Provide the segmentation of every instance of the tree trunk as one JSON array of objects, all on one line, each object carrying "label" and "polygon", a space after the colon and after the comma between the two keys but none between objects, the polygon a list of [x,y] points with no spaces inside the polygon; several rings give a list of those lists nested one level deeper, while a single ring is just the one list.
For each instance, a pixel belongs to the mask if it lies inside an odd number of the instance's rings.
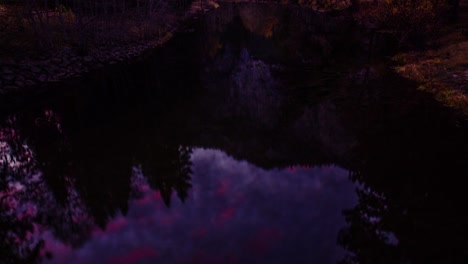
[{"label": "tree trunk", "polygon": [[351,2],[351,11],[355,12],[359,11],[360,7],[360,0],[350,0]]},{"label": "tree trunk", "polygon": [[449,18],[449,22],[454,23],[458,22],[459,18],[458,16],[459,10],[460,0],[450,0],[448,1],[449,7],[449,15],[448,13]]}]

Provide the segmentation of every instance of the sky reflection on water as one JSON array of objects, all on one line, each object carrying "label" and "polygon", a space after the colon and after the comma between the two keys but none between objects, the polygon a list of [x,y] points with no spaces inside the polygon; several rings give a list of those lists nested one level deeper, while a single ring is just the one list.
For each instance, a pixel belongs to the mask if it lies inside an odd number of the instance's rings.
[{"label": "sky reflection on water", "polygon": [[195,148],[191,157],[193,164],[192,188],[185,204],[175,197],[169,209],[164,204],[158,191],[154,191],[145,184],[141,186],[144,194],[141,199],[130,201],[129,211],[126,216],[119,215],[108,224],[105,230],[95,230],[90,240],[79,249],[72,251],[58,243],[48,239],[46,247],[53,252],[53,263],[287,263],[335,263],[343,254],[343,249],[336,245],[338,230],[346,224],[340,211],[353,207],[357,201],[353,184],[348,179],[348,172],[336,166],[325,166],[314,168],[300,166],[266,171],[244,161],[238,161],[219,150]]}]

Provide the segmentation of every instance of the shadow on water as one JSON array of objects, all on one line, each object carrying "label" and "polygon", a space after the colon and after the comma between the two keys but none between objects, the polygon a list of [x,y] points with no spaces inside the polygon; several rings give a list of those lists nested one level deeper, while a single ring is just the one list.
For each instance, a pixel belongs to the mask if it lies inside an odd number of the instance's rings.
[{"label": "shadow on water", "polygon": [[[311,235],[307,240],[289,241],[295,254],[276,258],[306,264],[313,260],[329,263],[341,259],[346,263],[459,263],[466,258],[465,197],[461,176],[468,174],[468,126],[464,119],[415,90],[412,83],[400,79],[391,72],[383,59],[368,60],[368,48],[363,43],[367,35],[355,31],[344,17],[329,17],[304,10],[273,5],[227,4],[197,22],[196,33],[182,32],[165,47],[139,61],[112,67],[60,86],[44,93],[42,97],[21,110],[5,111],[0,128],[1,175],[0,180],[0,255],[6,263],[30,263],[52,258],[59,253],[50,251],[47,242],[58,241],[67,247],[78,249],[96,235],[96,227],[106,230],[114,219],[127,215],[132,201],[146,198],[144,186],[157,190],[165,206],[172,205],[173,193],[182,201],[190,198],[194,168],[211,175],[206,169],[221,156],[224,165],[233,162],[242,183],[242,170],[279,177],[275,171],[296,165],[306,165],[319,175],[329,165],[333,164],[350,171],[350,178],[357,186],[357,203],[341,203],[336,212],[346,209],[337,241],[348,252],[348,256],[336,256],[334,249],[324,248],[322,256],[314,258],[304,252],[313,251],[305,245],[311,241],[320,246],[321,241]],[[303,209],[286,204],[282,207],[293,217],[309,219]],[[256,182],[261,182],[260,190],[266,191],[272,185],[261,178],[240,186],[247,188]],[[264,229],[262,239],[280,237],[278,231]],[[237,258],[228,258],[233,263],[251,263],[246,254]],[[257,169],[247,169],[231,160],[244,160]],[[285,202],[271,196],[258,207],[267,206],[269,200],[281,205]],[[213,156],[211,162],[199,163],[200,154]],[[317,222],[301,223],[311,229],[324,221],[313,218]],[[233,214],[230,208],[221,215],[221,219]],[[320,199],[334,200],[332,192]],[[222,150],[218,152],[204,151],[205,148]],[[211,206],[206,204],[197,209],[201,211]],[[279,197],[292,197],[291,191]],[[34,235],[45,233],[54,238]],[[355,199],[344,195],[339,199]],[[231,195],[243,194],[240,189]]]}]

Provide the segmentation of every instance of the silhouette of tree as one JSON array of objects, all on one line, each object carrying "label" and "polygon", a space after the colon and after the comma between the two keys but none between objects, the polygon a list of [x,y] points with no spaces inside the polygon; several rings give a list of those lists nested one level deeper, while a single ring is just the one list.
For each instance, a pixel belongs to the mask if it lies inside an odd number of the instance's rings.
[{"label": "silhouette of tree", "polygon": [[348,225],[339,234],[338,242],[353,254],[342,261],[348,263],[462,263],[468,255],[465,249],[467,233],[465,225],[468,219],[465,213],[465,188],[460,177],[468,172],[467,157],[468,142],[465,136],[468,130],[468,125],[442,116],[443,111],[439,109],[439,113],[424,113],[431,119],[413,118],[421,113],[412,113],[398,119],[390,119],[382,120],[383,124],[375,130],[364,135],[358,151],[362,158],[361,164],[351,175],[352,179],[362,185],[358,190],[359,204],[352,209],[344,212]]},{"label": "silhouette of tree", "polygon": [[[42,251],[44,244],[35,226],[42,226],[51,231],[55,238],[65,244],[75,248],[81,246],[88,238],[96,225],[104,229],[110,219],[120,212],[125,215],[128,209],[128,200],[137,195],[131,188],[138,188],[132,180],[135,155],[140,160],[150,186],[160,191],[168,207],[173,190],[183,202],[186,198],[190,187],[191,164],[190,160],[191,148],[174,144],[170,145],[164,144],[139,145],[125,129],[131,125],[123,123],[121,131],[115,131],[116,123],[109,125],[94,124],[88,128],[89,122],[82,123],[81,117],[64,112],[60,115],[50,110],[34,110],[26,114],[10,117],[0,125],[0,226],[0,255],[5,263],[40,263],[43,256]],[[78,133],[70,133],[71,129],[83,129]],[[109,122],[120,122],[110,118]],[[45,255],[51,258],[51,252]],[[61,121],[67,118],[67,123]]]},{"label": "silhouette of tree", "polygon": [[192,151],[190,147],[171,145],[164,145],[156,146],[152,144],[146,148],[145,158],[140,159],[143,176],[144,175],[147,179],[149,184],[152,189],[159,190],[166,206],[170,206],[171,198],[173,191],[175,191],[178,197],[184,202],[188,195],[188,191],[191,187],[190,181],[192,172],[191,167],[190,155]]}]

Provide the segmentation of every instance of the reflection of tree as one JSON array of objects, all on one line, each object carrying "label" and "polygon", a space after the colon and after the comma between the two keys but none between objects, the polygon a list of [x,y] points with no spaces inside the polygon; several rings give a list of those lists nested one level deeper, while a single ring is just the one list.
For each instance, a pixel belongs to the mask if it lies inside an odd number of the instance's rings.
[{"label": "reflection of tree", "polygon": [[348,251],[355,252],[356,256],[348,256],[344,262],[347,263],[403,263],[402,259],[399,259],[400,252],[390,239],[391,223],[386,223],[387,219],[381,217],[390,214],[390,209],[386,206],[386,202],[383,197],[365,190],[358,190],[358,195],[360,204],[354,208],[344,213],[349,226],[348,228],[341,230],[339,237],[339,243],[345,246]]},{"label": "reflection of tree", "polygon": [[39,259],[39,252],[43,245],[41,241],[35,241],[27,236],[34,230],[32,215],[16,206],[20,201],[24,200],[30,190],[26,189],[24,185],[19,184],[25,181],[25,174],[33,173],[32,169],[33,163],[29,162],[32,157],[29,149],[23,146],[23,140],[16,132],[14,128],[16,124],[16,118],[13,117],[6,120],[0,129],[0,164],[1,168],[0,177],[0,257],[4,263],[36,263]]},{"label": "reflection of tree", "polygon": [[[344,262],[351,263],[463,263],[467,256],[466,247],[467,230],[465,226],[468,219],[465,213],[466,205],[465,187],[461,183],[461,178],[468,173],[467,158],[468,143],[466,139],[467,124],[455,126],[452,120],[444,120],[433,113],[424,115],[431,117],[431,121],[414,118],[413,114],[393,120],[389,119],[384,120],[385,124],[380,129],[373,132],[367,132],[359,151],[362,155],[363,161],[352,173],[351,178],[362,185],[358,191],[359,204],[344,214],[349,225],[340,232],[339,243],[354,254]],[[434,126],[434,121],[439,124]]]},{"label": "reflection of tree", "polygon": [[[50,230],[55,238],[67,245],[78,248],[87,240],[96,225],[104,228],[110,219],[120,212],[124,214],[128,211],[128,201],[137,191],[130,189],[137,187],[132,180],[135,155],[140,160],[151,187],[159,190],[168,206],[172,190],[176,191],[180,199],[184,200],[190,187],[190,149],[176,145],[153,145],[151,151],[146,152],[146,144],[140,145],[132,141],[131,131],[127,131],[127,126],[111,118],[109,125],[94,124],[88,127],[88,122],[71,117],[67,112],[61,113],[62,117],[50,110],[29,113],[9,119],[0,126],[0,226],[0,255],[5,263],[32,263],[40,261],[44,243],[41,239],[43,230]],[[78,128],[79,133],[70,133],[70,127]]]},{"label": "reflection of tree", "polygon": [[192,151],[191,148],[182,146],[169,146],[165,145],[159,146],[150,145],[145,147],[145,156],[140,158],[141,166],[143,174],[146,177],[151,188],[159,190],[165,204],[169,207],[172,194],[174,190],[183,202],[187,197],[191,185],[190,183],[191,167],[190,155]]},{"label": "reflection of tree", "polygon": [[[0,236],[0,247],[2,251],[2,260],[8,263],[34,263],[41,260],[40,250],[45,245],[39,234],[39,227],[45,226],[51,229],[55,236],[70,245],[77,246],[83,242],[91,230],[89,221],[84,221],[86,213],[70,182],[70,178],[66,174],[56,172],[56,168],[63,167],[52,155],[50,160],[43,162],[38,156],[47,156],[39,150],[46,151],[50,149],[56,150],[61,148],[54,144],[59,137],[60,133],[53,133],[49,123],[44,123],[41,116],[32,124],[39,130],[31,130],[33,137],[28,133],[23,133],[24,127],[21,123],[25,120],[15,117],[9,118],[0,128],[2,151],[0,183],[0,220],[2,228]],[[41,142],[36,141],[40,135],[44,136]],[[43,129],[48,130],[50,133],[40,133]]]},{"label": "reflection of tree", "polygon": [[104,227],[110,218],[114,217],[119,211],[125,214],[128,209],[128,200],[130,196],[130,186],[132,173],[131,144],[126,138],[122,138],[124,134],[116,132],[112,127],[106,127],[99,129],[93,129],[84,133],[77,137],[73,143],[73,156],[71,160],[74,164],[73,170],[75,174],[77,192],[83,200],[91,215],[99,226]]}]

